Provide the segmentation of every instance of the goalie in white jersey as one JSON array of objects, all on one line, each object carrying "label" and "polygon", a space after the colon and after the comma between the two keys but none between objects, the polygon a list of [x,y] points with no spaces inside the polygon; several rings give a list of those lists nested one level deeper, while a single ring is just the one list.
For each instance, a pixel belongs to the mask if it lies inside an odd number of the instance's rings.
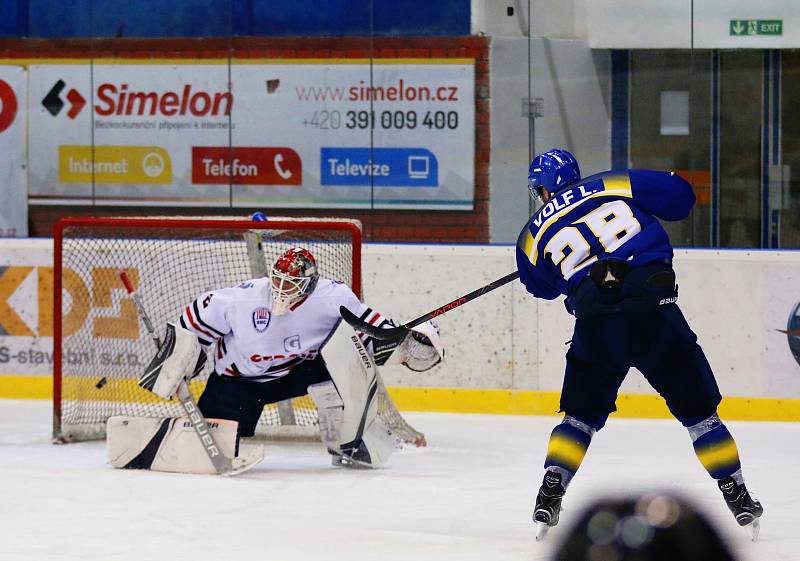
[{"label": "goalie in white jersey", "polygon": [[[252,436],[264,405],[309,394],[318,407],[323,441],[331,452],[349,462],[372,465],[382,463],[389,454],[380,440],[380,432],[388,433],[376,416],[374,364],[401,363],[416,371],[427,370],[439,362],[443,354],[436,327],[431,324],[421,326],[403,341],[388,342],[361,339],[340,319],[339,308],[343,306],[371,324],[393,326],[391,322],[361,302],[348,286],[338,281],[320,278],[314,257],[306,248],[292,248],[281,256],[273,266],[269,277],[250,280],[230,288],[224,288],[204,293],[186,307],[179,319],[180,326],[196,335],[200,345],[213,354],[214,368],[198,404],[204,417],[239,421],[239,436]],[[336,364],[327,364],[321,351],[336,332],[343,342],[343,354],[326,354],[337,357]],[[370,353],[362,359],[358,354],[358,347]],[[367,420],[378,423],[371,432]],[[373,370],[370,380],[369,362]]]}]

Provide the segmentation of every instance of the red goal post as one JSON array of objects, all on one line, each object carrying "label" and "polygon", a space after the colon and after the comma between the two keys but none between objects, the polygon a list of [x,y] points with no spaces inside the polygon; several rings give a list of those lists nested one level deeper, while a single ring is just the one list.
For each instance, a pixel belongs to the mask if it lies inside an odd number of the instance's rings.
[{"label": "red goal post", "polygon": [[[361,229],[359,221],[343,219],[271,219],[265,222],[197,217],[160,217],[156,218],[64,218],[56,224],[54,239],[54,383],[53,387],[54,439],[60,442],[104,438],[106,420],[113,415],[152,416],[181,416],[179,404],[161,400],[135,384],[153,353],[152,342],[136,316],[135,307],[119,277],[119,270],[125,270],[140,294],[158,332],[169,321],[176,321],[184,307],[205,291],[230,286],[266,275],[277,257],[292,246],[306,246],[317,259],[321,276],[346,282],[361,299]],[[259,434],[275,433],[274,428],[311,427],[314,434],[317,417],[313,403],[307,396],[265,408],[259,424]],[[424,440],[423,436],[405,423],[383,387],[378,412],[394,429],[400,441]],[[197,398],[207,377],[199,377],[189,387]]]}]

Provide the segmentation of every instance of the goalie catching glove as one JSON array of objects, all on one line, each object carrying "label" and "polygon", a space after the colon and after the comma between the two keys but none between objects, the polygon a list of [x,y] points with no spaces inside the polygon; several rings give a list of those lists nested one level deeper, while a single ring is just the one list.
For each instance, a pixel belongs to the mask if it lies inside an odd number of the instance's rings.
[{"label": "goalie catching glove", "polygon": [[190,331],[168,322],[165,336],[155,356],[146,369],[138,384],[142,387],[165,399],[171,399],[175,394],[182,381],[187,381],[197,375],[202,371],[207,359],[205,351],[201,348],[196,335]]},{"label": "goalie catching glove", "polygon": [[429,321],[411,329],[401,341],[384,341],[374,340],[374,355],[377,364],[382,365],[402,364],[411,370],[418,372],[429,370],[443,360],[444,350],[439,334],[439,328],[434,322]]}]

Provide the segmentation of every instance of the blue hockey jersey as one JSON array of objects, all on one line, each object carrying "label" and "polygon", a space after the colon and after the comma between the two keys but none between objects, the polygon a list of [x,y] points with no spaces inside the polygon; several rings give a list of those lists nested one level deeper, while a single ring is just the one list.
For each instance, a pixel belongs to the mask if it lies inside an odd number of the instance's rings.
[{"label": "blue hockey jersey", "polygon": [[630,169],[623,171],[609,171],[585,178],[556,193],[528,222],[519,236],[516,251],[516,259],[521,281],[533,296],[550,300],[562,294],[567,295],[586,275],[593,262],[611,257],[629,261],[634,268],[657,260],[671,260],[673,253],[668,235],[657,219],[676,221],[687,217],[696,200],[691,185],[673,172]]}]

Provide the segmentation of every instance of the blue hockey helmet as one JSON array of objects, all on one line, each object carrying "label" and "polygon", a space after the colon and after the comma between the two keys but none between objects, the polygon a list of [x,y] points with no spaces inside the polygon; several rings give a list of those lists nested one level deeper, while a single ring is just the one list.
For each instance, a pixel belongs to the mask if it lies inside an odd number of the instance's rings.
[{"label": "blue hockey helmet", "polygon": [[542,189],[545,188],[552,194],[581,178],[579,166],[575,157],[569,152],[560,148],[555,148],[534,157],[529,167],[528,184],[531,195],[534,199],[542,196]]}]

